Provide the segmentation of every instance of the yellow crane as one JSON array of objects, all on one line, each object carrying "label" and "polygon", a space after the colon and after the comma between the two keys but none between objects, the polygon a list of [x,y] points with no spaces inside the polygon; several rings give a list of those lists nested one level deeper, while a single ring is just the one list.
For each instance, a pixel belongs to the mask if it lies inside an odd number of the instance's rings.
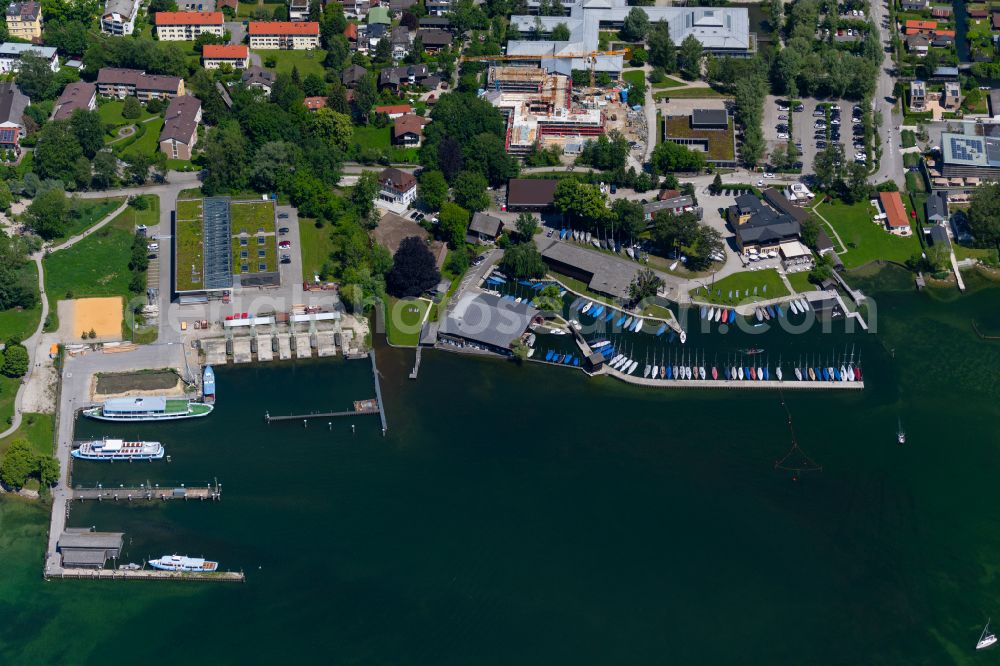
[{"label": "yellow crane", "polygon": [[587,59],[589,63],[590,79],[590,86],[595,87],[595,73],[596,57],[601,56],[614,56],[621,55],[627,59],[630,55],[632,49],[624,48],[623,49],[603,51],[593,51],[589,53],[564,53],[549,55],[497,55],[463,56],[459,58],[459,62],[503,62],[532,61],[552,58],[559,59]]}]

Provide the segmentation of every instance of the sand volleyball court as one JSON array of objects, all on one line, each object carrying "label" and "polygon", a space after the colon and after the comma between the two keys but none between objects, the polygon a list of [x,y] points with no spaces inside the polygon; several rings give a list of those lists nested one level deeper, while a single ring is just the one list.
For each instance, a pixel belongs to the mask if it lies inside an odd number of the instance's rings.
[{"label": "sand volleyball court", "polygon": [[101,297],[99,298],[85,298],[59,301],[58,308],[60,323],[60,337],[63,342],[83,342],[82,333],[94,331],[95,337],[86,340],[101,341],[117,341],[122,339],[123,306],[121,297]]}]

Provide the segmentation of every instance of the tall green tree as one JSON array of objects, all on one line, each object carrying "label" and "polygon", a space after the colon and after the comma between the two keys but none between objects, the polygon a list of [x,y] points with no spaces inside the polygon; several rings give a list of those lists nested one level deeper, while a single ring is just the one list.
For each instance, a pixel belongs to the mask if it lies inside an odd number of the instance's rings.
[{"label": "tall green tree", "polygon": [[209,196],[230,191],[237,191],[245,188],[248,183],[249,170],[248,165],[250,158],[247,142],[238,123],[234,121],[225,121],[207,133],[202,158],[206,173],[203,182],[203,190]]},{"label": "tall green tree", "polygon": [[418,184],[418,197],[430,210],[434,211],[439,210],[442,204],[447,200],[448,194],[448,184],[443,175],[440,171],[425,171],[421,173]]},{"label": "tall green tree", "polygon": [[514,245],[506,249],[500,263],[502,270],[510,276],[518,279],[539,278],[544,277],[546,270],[546,266],[537,248],[533,242],[522,242]]},{"label": "tall green tree", "polygon": [[97,112],[80,109],[76,109],[70,119],[70,125],[75,137],[81,148],[84,157],[91,159],[104,147],[104,127]]},{"label": "tall green tree", "polygon": [[27,222],[33,231],[44,239],[51,239],[59,236],[64,232],[69,213],[69,205],[65,193],[60,186],[45,190],[36,195],[32,202],[25,211]]},{"label": "tall green tree", "polygon": [[456,202],[465,209],[475,213],[487,209],[490,204],[490,198],[487,190],[488,184],[485,177],[479,173],[470,171],[462,171],[456,178],[452,190]]},{"label": "tall green tree", "polygon": [[655,66],[663,68],[666,72],[673,72],[677,70],[677,49],[670,35],[669,26],[665,20],[662,19],[652,26],[647,41],[649,58],[649,62]]},{"label": "tall green tree", "polygon": [[621,35],[625,40],[633,42],[641,42],[645,40],[649,31],[650,22],[648,16],[645,11],[637,7],[633,7],[629,11],[624,20]]},{"label": "tall green tree", "polygon": [[452,249],[457,249],[463,246],[470,219],[469,211],[454,203],[446,202],[441,206],[438,225],[441,238],[447,242]]},{"label": "tall green tree", "polygon": [[521,241],[531,241],[539,228],[539,221],[535,216],[528,212],[524,212],[519,214],[515,222],[518,236]]},{"label": "tall green tree", "polygon": [[67,183],[74,182],[76,160],[82,156],[83,152],[69,121],[56,121],[47,122],[38,133],[35,147],[33,168],[35,173],[42,179],[57,179]]},{"label": "tall green tree", "polygon": [[643,300],[656,296],[658,291],[664,284],[663,280],[647,267],[643,267],[638,272],[633,279],[629,286],[629,301],[632,303],[638,303]]},{"label": "tall green tree", "polygon": [[968,213],[969,226],[975,242],[979,247],[996,247],[1000,242],[1000,184],[988,183],[979,186],[972,192],[970,207]]},{"label": "tall green tree", "polygon": [[392,268],[386,276],[386,287],[389,294],[401,298],[418,296],[431,289],[439,283],[441,276],[435,265],[435,260],[425,241],[418,237],[412,236],[402,241],[393,259]]},{"label": "tall green tree", "polygon": [[699,78],[701,73],[701,62],[703,54],[703,49],[700,41],[692,35],[688,35],[682,42],[677,53],[677,60],[679,68],[686,79],[691,80]]}]

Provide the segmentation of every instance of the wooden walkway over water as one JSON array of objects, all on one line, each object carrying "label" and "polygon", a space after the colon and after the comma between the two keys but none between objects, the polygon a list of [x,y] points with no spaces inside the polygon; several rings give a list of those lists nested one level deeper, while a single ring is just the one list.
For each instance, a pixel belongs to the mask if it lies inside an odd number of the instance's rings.
[{"label": "wooden walkway over water", "polygon": [[79,488],[72,489],[70,499],[76,501],[92,500],[97,501],[155,501],[178,500],[208,500],[217,501],[221,500],[221,486],[218,482],[204,486],[186,486],[162,487],[148,483],[144,485],[134,486]]},{"label": "wooden walkway over water", "polygon": [[598,375],[605,374],[627,383],[643,386],[661,388],[694,388],[752,390],[756,389],[769,390],[837,390],[860,391],[865,388],[864,381],[847,382],[843,381],[814,381],[790,379],[782,380],[760,380],[690,379],[663,379],[630,375],[605,366],[593,374]]},{"label": "wooden walkway over water", "polygon": [[159,580],[182,581],[211,582],[245,582],[245,575],[242,571],[238,572],[175,572],[150,569],[98,569],[66,568],[58,567],[51,570],[47,568],[44,574],[45,579],[78,579],[101,580]]}]

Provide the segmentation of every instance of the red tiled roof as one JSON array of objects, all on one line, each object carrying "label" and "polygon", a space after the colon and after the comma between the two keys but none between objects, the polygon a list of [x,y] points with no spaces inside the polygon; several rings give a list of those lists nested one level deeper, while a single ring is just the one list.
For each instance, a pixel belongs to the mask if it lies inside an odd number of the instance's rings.
[{"label": "red tiled roof", "polygon": [[280,21],[262,22],[250,21],[248,28],[248,35],[319,35],[319,22],[284,22]]},{"label": "red tiled roof", "polygon": [[879,197],[883,208],[887,216],[887,223],[890,228],[900,228],[909,227],[909,223],[907,219],[904,205],[898,192],[880,192]]},{"label": "red tiled roof", "polygon": [[406,114],[412,112],[413,108],[409,105],[384,105],[382,106],[376,106],[373,110],[377,113],[384,113],[388,115],[393,114]]},{"label": "red tiled roof", "polygon": [[907,29],[918,29],[933,30],[937,28],[937,22],[933,21],[907,20],[903,26]]},{"label": "red tiled roof", "polygon": [[408,133],[412,133],[422,137],[422,130],[425,123],[425,119],[416,115],[408,114],[399,117],[395,120],[393,128],[393,136],[397,139]]},{"label": "red tiled roof", "polygon": [[954,37],[956,33],[952,30],[936,30],[934,35],[941,36],[949,36]]},{"label": "red tiled roof", "polygon": [[311,111],[326,107],[327,98],[322,96],[314,96],[310,97],[305,97],[303,102],[306,108]]},{"label": "red tiled roof", "polygon": [[219,45],[207,44],[203,46],[203,58],[247,59],[249,51],[247,46],[238,44],[230,45]]},{"label": "red tiled roof", "polygon": [[222,25],[224,21],[222,12],[157,12],[155,16],[156,25]]},{"label": "red tiled roof", "polygon": [[358,38],[358,31],[356,23],[348,23],[344,30],[343,34],[348,40],[352,40],[356,41]]}]

